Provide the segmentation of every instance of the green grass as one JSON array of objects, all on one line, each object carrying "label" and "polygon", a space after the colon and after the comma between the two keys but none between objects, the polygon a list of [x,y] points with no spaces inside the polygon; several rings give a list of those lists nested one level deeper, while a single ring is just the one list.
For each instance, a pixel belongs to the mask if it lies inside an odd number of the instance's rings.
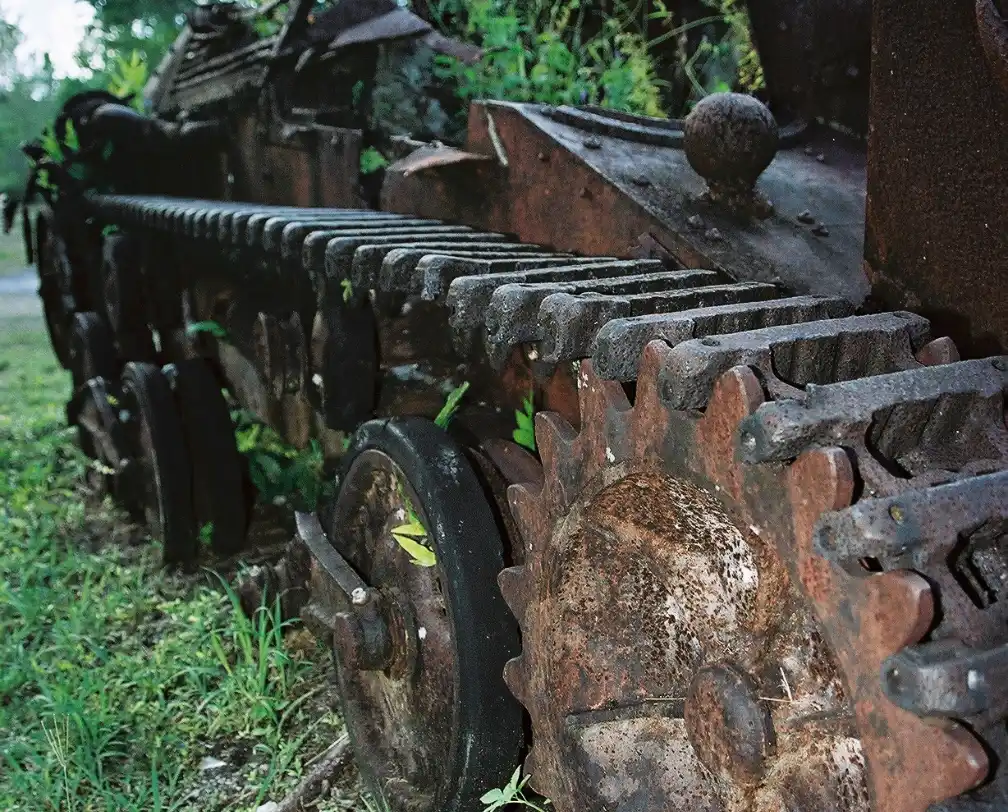
[{"label": "green grass", "polygon": [[9,276],[22,271],[28,266],[24,248],[24,244],[21,227],[21,216],[20,211],[15,219],[13,227],[10,233],[5,234],[0,227],[0,277]]},{"label": "green grass", "polygon": [[[297,781],[309,762],[341,733],[340,719],[330,709],[328,659],[302,630],[282,637],[277,618],[265,607],[254,621],[247,620],[214,574],[169,575],[159,566],[160,550],[107,503],[98,503],[82,489],[87,461],[75,447],[63,411],[69,380],[53,359],[37,318],[0,320],[0,810],[253,810],[267,800],[279,801]],[[359,809],[351,787],[320,809]],[[209,770],[207,758],[224,763]]]}]

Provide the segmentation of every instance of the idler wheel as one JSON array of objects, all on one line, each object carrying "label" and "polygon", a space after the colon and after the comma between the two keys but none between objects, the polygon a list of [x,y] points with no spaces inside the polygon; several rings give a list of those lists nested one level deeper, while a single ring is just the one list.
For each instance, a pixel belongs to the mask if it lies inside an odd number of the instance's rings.
[{"label": "idler wheel", "polygon": [[141,263],[139,246],[134,238],[120,233],[103,238],[101,275],[102,283],[102,299],[111,329],[123,357],[130,360],[155,361],[156,353],[146,315],[142,280],[140,274]]},{"label": "idler wheel", "polygon": [[[343,711],[363,776],[382,808],[397,812],[469,812],[480,807],[478,799],[491,788],[503,785],[519,762],[523,738],[521,709],[509,694],[501,676],[505,661],[518,651],[517,627],[497,589],[496,575],[503,566],[503,544],[492,511],[461,447],[431,421],[412,418],[366,423],[359,429],[345,458],[341,490],[335,499],[319,516],[330,540],[368,586],[357,590],[327,621],[337,658]],[[427,534],[416,540],[434,553],[434,565],[421,567],[395,539],[392,530],[416,520]]]},{"label": "idler wheel", "polygon": [[168,380],[158,367],[143,362],[131,362],[126,365],[121,379],[120,417],[125,429],[126,444],[134,464],[131,468],[127,499],[132,509],[146,519],[151,536],[163,545],[164,564],[190,564],[195,560],[196,549],[191,470],[185,437]]},{"label": "idler wheel", "polygon": [[215,553],[223,556],[232,555],[240,550],[245,539],[248,510],[245,494],[242,461],[235,442],[234,429],[227,404],[222,394],[221,386],[208,364],[203,359],[190,359],[164,368],[171,385],[186,442],[189,459],[192,465],[193,504],[197,529],[211,525],[210,546]]},{"label": "idler wheel", "polygon": [[71,314],[73,310],[73,299],[66,292],[63,278],[65,257],[58,237],[51,232],[50,226],[44,216],[39,215],[36,227],[36,260],[40,281],[38,294],[41,300],[44,318],[52,347],[57,358],[64,369],[69,369],[70,353]]}]

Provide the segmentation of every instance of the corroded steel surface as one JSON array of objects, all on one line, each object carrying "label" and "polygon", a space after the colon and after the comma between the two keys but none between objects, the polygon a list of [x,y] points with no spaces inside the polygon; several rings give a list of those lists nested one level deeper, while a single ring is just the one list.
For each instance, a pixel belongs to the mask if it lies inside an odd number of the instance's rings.
[{"label": "corroded steel surface", "polygon": [[872,0],[819,0],[797,3],[786,0],[761,0],[746,3],[767,85],[765,95],[775,114],[796,114],[812,120],[818,117],[839,122],[862,133],[867,130],[872,26]]},{"label": "corroded steel surface", "polygon": [[877,298],[890,307],[910,307],[933,319],[959,343],[965,355],[1001,352],[1008,344],[1008,309],[1004,308],[1005,258],[1008,246],[1008,89],[997,78],[1005,64],[988,47],[996,40],[996,5],[960,0],[909,5],[895,0],[874,0],[872,123],[868,146],[869,159],[866,256]]},{"label": "corroded steel surface", "polygon": [[649,234],[669,251],[677,267],[725,269],[734,279],[781,283],[795,291],[840,295],[859,305],[869,291],[861,268],[864,213],[864,160],[859,147],[835,132],[810,132],[801,147],[781,150],[757,183],[757,190],[774,204],[776,214],[759,221],[739,219],[705,198],[705,181],[692,170],[682,149],[643,142],[627,136],[596,135],[552,117],[535,105],[488,102],[471,106],[467,150],[495,159],[485,164],[459,165],[410,176],[390,171],[383,189],[382,208],[505,231],[555,250],[621,257],[632,256],[641,236]]},{"label": "corroded steel surface", "polygon": [[[952,640],[938,667],[954,675],[958,658],[989,669],[976,679],[997,679],[1006,637],[995,616],[977,626],[975,610],[961,601],[963,589],[942,557],[916,558],[919,574],[905,571],[906,561],[870,543],[860,558],[844,550],[846,524],[882,494],[917,494],[919,513],[890,514],[908,522],[941,521],[940,491],[925,483],[963,477],[963,487],[984,488],[972,474],[1005,466],[1005,427],[999,412],[984,415],[966,442],[964,460],[940,439],[956,429],[961,412],[935,414],[933,404],[957,391],[1003,403],[1004,379],[989,382],[967,363],[930,367],[913,358],[914,347],[930,347],[926,323],[902,320],[902,339],[866,355],[856,341],[825,339],[826,321],[685,342],[674,349],[654,341],[643,355],[632,407],[620,387],[597,378],[588,362],[580,364],[581,431],[548,413],[537,416],[537,437],[545,471],[543,485],[511,488],[511,503],[525,544],[526,563],[501,574],[501,588],[523,629],[523,655],[507,666],[508,683],[532,715],[533,748],[525,764],[535,787],[551,796],[559,809],[602,810],[648,796],[658,808],[676,808],[686,798],[691,809],[914,810],[976,788],[993,766],[984,748],[1001,748],[1000,695],[949,704],[939,725],[925,719],[935,710],[922,675],[903,699],[880,679],[881,670],[898,668],[925,637]],[[803,422],[805,410],[820,428],[773,463],[749,440],[768,428]],[[854,413],[821,408],[834,392],[846,403],[867,403],[870,415],[889,414],[888,434],[848,443],[842,425],[864,425]],[[700,360],[712,353],[725,365],[687,412],[677,408]],[[757,372],[756,355],[737,356],[738,344],[763,347],[776,361]],[[837,336],[872,335],[877,317],[839,329]],[[986,497],[975,510],[996,523],[1002,510]],[[1001,775],[978,799],[1001,797]],[[977,645],[978,631],[987,660],[960,647]],[[942,683],[946,691],[967,691],[950,677]],[[913,468],[907,473],[891,468],[896,459]],[[775,347],[774,332],[791,337]],[[847,447],[828,448],[830,436]]]}]

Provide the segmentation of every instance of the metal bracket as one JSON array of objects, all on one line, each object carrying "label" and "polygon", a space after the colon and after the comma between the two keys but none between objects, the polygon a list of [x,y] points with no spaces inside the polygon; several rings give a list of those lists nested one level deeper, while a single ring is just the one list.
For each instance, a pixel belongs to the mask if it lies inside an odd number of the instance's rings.
[{"label": "metal bracket", "polygon": [[316,514],[296,512],[297,536],[308,549],[311,559],[310,591],[311,597],[302,614],[305,624],[318,639],[330,642],[338,653],[343,667],[364,670],[383,670],[391,662],[393,650],[389,626],[381,611],[377,595],[330,542]]}]

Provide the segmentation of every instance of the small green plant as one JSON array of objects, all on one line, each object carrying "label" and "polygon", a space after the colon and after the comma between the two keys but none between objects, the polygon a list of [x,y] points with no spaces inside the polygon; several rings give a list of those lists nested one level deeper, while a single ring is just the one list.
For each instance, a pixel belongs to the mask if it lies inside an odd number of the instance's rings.
[{"label": "small green plant", "polygon": [[193,336],[201,334],[208,334],[220,339],[226,339],[228,336],[227,330],[221,325],[215,321],[210,320],[188,323],[185,330],[187,336]]},{"label": "small green plant", "polygon": [[503,788],[493,789],[482,796],[480,800],[485,806],[483,812],[493,812],[497,810],[512,806],[529,809],[535,812],[545,812],[545,808],[552,803],[547,799],[537,803],[525,797],[524,788],[529,780],[529,776],[520,777],[521,773],[520,765],[514,772],[509,781]]},{"label": "small green plant", "polygon": [[214,533],[214,525],[212,522],[208,522],[201,527],[198,534],[199,541],[204,546],[209,546],[212,544]]},{"label": "small green plant", "polygon": [[[110,503],[86,504],[81,490],[89,460],[73,444],[74,430],[65,428],[66,373],[56,363],[40,320],[32,317],[0,326],[0,652],[0,809],[149,812],[190,809],[253,809],[294,789],[307,767],[343,731],[339,718],[328,710],[329,660],[305,630],[283,628],[271,595],[251,619],[203,573],[165,573],[157,545],[139,543],[143,533]],[[203,759],[216,756],[227,762],[236,780],[209,782]]]},{"label": "small green plant", "polygon": [[456,82],[458,96],[465,101],[484,98],[562,104],[589,104],[653,116],[663,116],[657,80],[646,42],[638,32],[625,31],[619,17],[607,18],[600,32],[586,40],[583,26],[586,7],[578,0],[559,0],[525,5],[514,0],[474,0],[466,5],[466,37],[483,47],[483,55],[477,63],[468,65],[452,57],[437,58],[439,76]]},{"label": "small green plant", "polygon": [[[230,621],[225,629],[211,629],[208,642],[218,664],[229,677],[229,690],[235,694],[231,703],[245,713],[244,723],[239,723],[239,728],[251,731],[266,725],[275,729],[281,724],[282,716],[290,700],[290,687],[296,681],[298,668],[304,665],[294,662],[283,648],[283,632],[293,621],[282,621],[279,597],[268,604],[265,592],[251,619],[246,615],[237,595],[225,579],[217,575],[230,605]],[[217,725],[234,725],[236,720],[217,720]],[[219,731],[212,721],[208,732],[212,735]]]},{"label": "small green plant", "polygon": [[344,279],[339,283],[342,290],[342,296],[344,303],[349,302],[353,295],[353,287],[350,279]]},{"label": "small green plant", "polygon": [[534,419],[535,411],[533,394],[531,392],[523,401],[523,410],[515,410],[516,428],[513,432],[513,438],[515,442],[533,452],[536,452],[535,429]]},{"label": "small green plant", "polygon": [[382,153],[373,147],[369,147],[361,152],[359,164],[360,168],[360,173],[364,175],[372,173],[387,166],[389,162]]},{"label": "small green plant", "polygon": [[314,510],[320,500],[326,497],[336,484],[323,478],[324,456],[319,442],[313,440],[307,449],[298,449],[288,444],[274,431],[248,412],[237,410],[231,414],[234,422],[237,448],[248,460],[250,477],[262,500],[276,504],[291,504],[300,510]]},{"label": "small green plant", "polygon": [[113,68],[107,90],[121,99],[130,98],[132,106],[140,112],[144,111],[143,89],[148,79],[148,69],[146,63],[138,51],[134,50],[128,59],[122,56],[117,57],[116,63]]},{"label": "small green plant", "polygon": [[406,505],[407,523],[392,528],[391,532],[394,539],[399,545],[410,557],[413,564],[422,567],[433,567],[436,563],[435,552],[423,543],[429,534],[406,497]]},{"label": "small green plant", "polygon": [[118,226],[114,224],[110,224],[105,226],[104,226],[101,233],[103,237],[107,237],[121,232]]},{"label": "small green plant", "polygon": [[442,428],[447,428],[459,408],[460,402],[469,388],[470,384],[467,380],[459,386],[453,389],[448,395],[442,408],[434,420],[435,424]]},{"label": "small green plant", "polygon": [[260,9],[253,21],[253,27],[260,38],[267,38],[279,34],[282,29],[288,10],[288,3],[277,3],[272,0],[259,0],[254,4]]}]

